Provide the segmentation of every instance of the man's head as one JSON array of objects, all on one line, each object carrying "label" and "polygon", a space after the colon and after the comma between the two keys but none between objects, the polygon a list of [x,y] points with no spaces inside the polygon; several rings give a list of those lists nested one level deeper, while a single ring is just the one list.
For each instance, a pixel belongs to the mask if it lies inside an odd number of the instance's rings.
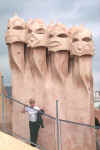
[{"label": "man's head", "polygon": [[29,101],[29,103],[31,107],[34,107],[35,104],[35,100],[31,98]]}]

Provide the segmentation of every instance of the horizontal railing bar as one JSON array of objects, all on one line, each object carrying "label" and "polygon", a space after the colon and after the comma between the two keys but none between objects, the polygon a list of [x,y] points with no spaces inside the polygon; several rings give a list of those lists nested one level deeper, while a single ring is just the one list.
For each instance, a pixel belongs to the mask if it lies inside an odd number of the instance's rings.
[{"label": "horizontal railing bar", "polygon": [[[59,119],[59,121],[72,124],[76,125],[81,126],[92,128],[97,129],[99,128],[99,126],[95,126],[88,124],[80,123],[72,121],[67,120]],[[15,102],[20,104],[24,106],[30,107],[30,106],[23,103],[18,100],[16,100],[16,99],[6,95],[5,97],[13,101],[15,101]],[[42,112],[44,116],[45,116],[51,119],[56,120],[56,118],[52,116],[45,113],[46,112],[43,113],[42,111],[41,114]]]}]

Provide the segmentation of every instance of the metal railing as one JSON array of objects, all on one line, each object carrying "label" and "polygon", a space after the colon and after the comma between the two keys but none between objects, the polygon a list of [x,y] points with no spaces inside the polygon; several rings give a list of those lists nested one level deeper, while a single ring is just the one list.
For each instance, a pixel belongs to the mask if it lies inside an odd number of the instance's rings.
[{"label": "metal railing", "polygon": [[[58,150],[63,150],[62,146],[61,148],[61,144],[62,142],[60,141],[64,139],[61,139],[61,124],[64,124],[66,126],[68,125],[80,127],[85,127],[91,129],[97,129],[95,130],[99,129],[99,126],[92,125],[83,123],[76,122],[68,120],[59,119],[58,108],[58,99],[56,102],[56,117],[50,115],[44,112],[43,115],[43,116],[47,118],[55,121],[56,125],[55,124],[56,128],[56,133],[55,137],[56,139],[56,143],[54,143],[58,145],[56,145],[57,149]],[[5,105],[4,107],[5,100],[15,103],[21,106],[25,106],[30,107],[30,106],[25,104],[21,102],[23,100],[18,100],[12,97],[5,94],[4,93],[3,78],[2,79],[2,95],[1,93],[2,97],[2,123],[3,125],[1,129],[3,131],[20,139],[21,139],[26,142],[32,144],[36,145],[36,147],[41,149],[42,150],[47,150],[42,146],[38,144],[34,143],[33,143],[29,140],[26,138],[22,136],[21,136],[13,131],[10,131],[12,130],[6,128],[5,125],[6,124],[5,121]],[[96,144],[97,150],[100,150],[100,145],[98,140],[97,131],[96,134]]]}]

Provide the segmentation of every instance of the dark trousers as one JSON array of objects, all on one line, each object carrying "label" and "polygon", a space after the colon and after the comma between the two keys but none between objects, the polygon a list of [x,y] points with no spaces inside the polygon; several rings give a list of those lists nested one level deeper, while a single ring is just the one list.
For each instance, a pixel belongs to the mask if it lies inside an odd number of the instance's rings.
[{"label": "dark trousers", "polygon": [[29,121],[30,135],[30,139],[32,147],[33,146],[37,146],[35,145],[37,142],[38,133],[40,126],[37,122],[33,122]]}]

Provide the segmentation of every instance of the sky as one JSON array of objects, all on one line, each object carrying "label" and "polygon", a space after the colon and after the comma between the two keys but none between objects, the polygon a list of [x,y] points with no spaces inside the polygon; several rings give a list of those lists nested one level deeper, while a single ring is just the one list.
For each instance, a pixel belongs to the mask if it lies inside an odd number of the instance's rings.
[{"label": "sky", "polygon": [[95,90],[100,90],[100,71],[99,73],[100,65],[100,50],[99,52],[100,43],[100,0],[51,0],[0,0],[0,71],[4,77],[4,82],[6,85],[10,85],[11,77],[11,75],[9,63],[8,52],[7,47],[5,43],[5,34],[8,21],[8,19],[12,17],[16,13],[26,21],[31,18],[39,18],[43,19],[48,25],[51,21],[58,22],[60,22],[64,24],[69,28],[73,26],[74,25],[78,25],[83,24],[87,28],[92,31],[93,35],[93,38],[95,46],[95,50],[96,52],[94,57],[93,58],[93,68],[94,86]]}]

